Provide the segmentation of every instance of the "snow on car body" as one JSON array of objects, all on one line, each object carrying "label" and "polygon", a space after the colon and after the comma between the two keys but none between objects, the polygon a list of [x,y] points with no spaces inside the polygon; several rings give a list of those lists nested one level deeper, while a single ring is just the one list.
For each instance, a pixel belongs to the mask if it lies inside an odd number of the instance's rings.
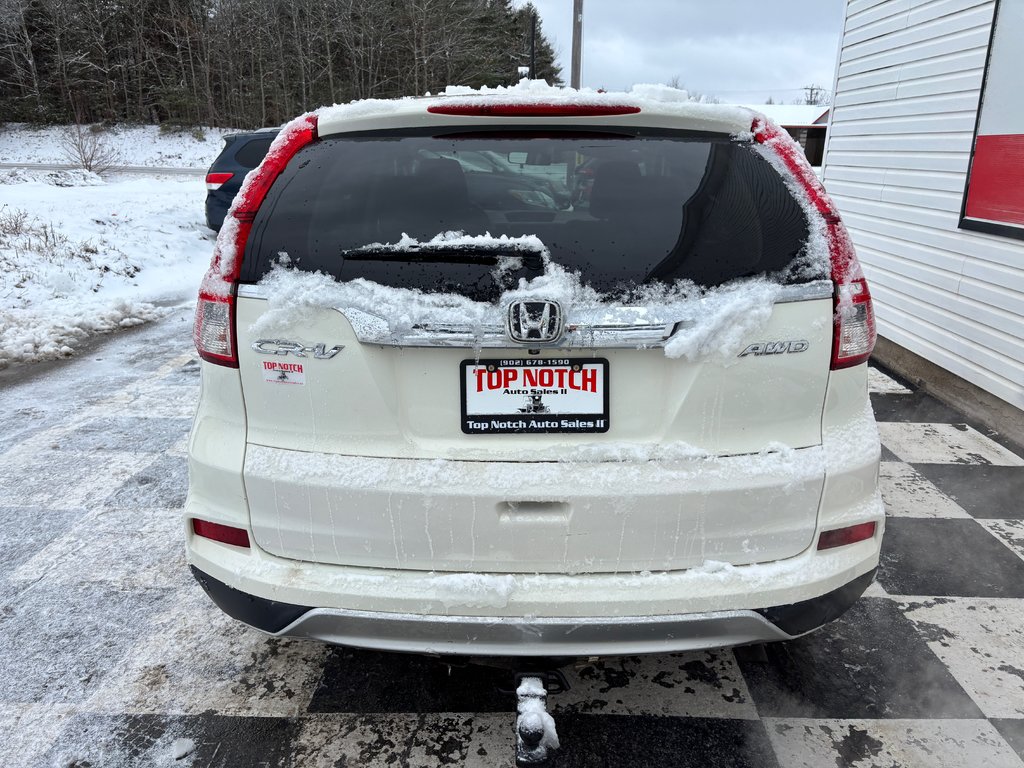
[{"label": "snow on car body", "polygon": [[[189,447],[188,557],[198,579],[224,611],[265,631],[366,647],[444,654],[573,656],[687,649],[790,638],[841,615],[869,584],[878,560],[884,513],[877,489],[879,442],[866,394],[866,361],[875,340],[870,297],[840,219],[795,145],[766,119],[742,108],[690,104],[675,90],[642,86],[627,94],[565,91],[533,83],[515,88],[343,105],[301,117],[286,128],[235,200],[200,295],[195,333],[203,364],[203,389]],[[594,178],[588,200],[566,207],[515,176],[513,157],[525,176],[538,165],[546,178],[586,166]],[[481,163],[479,153],[501,154],[504,162]],[[504,174],[480,184],[477,173]]]}]

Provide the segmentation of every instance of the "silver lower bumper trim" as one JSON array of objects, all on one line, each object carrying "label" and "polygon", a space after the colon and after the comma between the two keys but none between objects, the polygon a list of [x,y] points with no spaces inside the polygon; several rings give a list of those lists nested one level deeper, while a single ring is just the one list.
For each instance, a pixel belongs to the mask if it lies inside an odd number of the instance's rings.
[{"label": "silver lower bumper trim", "polygon": [[686,651],[791,639],[788,635],[755,611],[727,611],[697,614],[644,617],[544,618],[535,619],[461,616],[432,616],[370,612],[320,608],[308,611],[275,636],[304,637],[334,644],[378,650],[447,655],[490,656],[599,656]]}]

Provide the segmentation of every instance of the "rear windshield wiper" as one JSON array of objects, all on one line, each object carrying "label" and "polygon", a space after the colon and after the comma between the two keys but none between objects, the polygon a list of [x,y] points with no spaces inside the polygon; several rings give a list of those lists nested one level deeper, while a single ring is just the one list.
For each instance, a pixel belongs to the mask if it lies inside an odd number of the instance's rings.
[{"label": "rear windshield wiper", "polygon": [[497,265],[502,258],[521,259],[524,266],[532,270],[543,270],[543,260],[540,253],[523,249],[465,245],[438,245],[420,244],[413,246],[375,245],[341,251],[339,255],[347,260],[361,261],[413,262]]}]

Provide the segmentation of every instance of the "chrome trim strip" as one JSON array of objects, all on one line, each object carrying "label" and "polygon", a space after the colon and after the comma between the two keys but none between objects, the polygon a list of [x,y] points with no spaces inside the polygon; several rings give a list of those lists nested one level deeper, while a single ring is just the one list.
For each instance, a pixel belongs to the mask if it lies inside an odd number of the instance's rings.
[{"label": "chrome trim strip", "polygon": [[268,298],[267,294],[259,284],[239,284],[237,288],[237,296],[243,298],[266,299]]},{"label": "chrome trim strip", "polygon": [[567,656],[622,655],[670,652],[793,639],[756,611],[744,610],[661,616],[558,618],[524,618],[420,615],[319,608],[304,614],[274,636],[304,637],[334,644],[389,651],[476,656]]},{"label": "chrome trim strip", "polygon": [[[786,303],[794,301],[822,299],[833,297],[833,283],[829,280],[819,280],[806,283],[783,286],[775,303]],[[240,284],[237,291],[237,295],[244,298],[267,299],[269,294],[258,284]]]},{"label": "chrome trim strip", "polygon": [[403,330],[390,331],[386,319],[358,310],[339,310],[351,323],[357,338],[362,343],[389,346],[419,347],[528,348],[632,348],[661,347],[677,330],[693,325],[693,321],[651,324],[603,323],[571,323],[566,325],[563,335],[557,342],[517,343],[510,339],[503,326],[495,323],[477,326],[457,323],[422,323]]},{"label": "chrome trim strip", "polygon": [[[503,322],[495,322],[482,325],[454,322],[416,324],[409,328],[392,329],[387,319],[375,314],[352,308],[335,310],[343,314],[352,326],[357,339],[364,344],[405,347],[508,348],[537,346],[547,348],[660,348],[677,332],[694,325],[695,321],[687,319],[665,322],[646,322],[646,309],[635,307],[635,322],[607,321],[607,307],[575,311],[562,336],[556,343],[519,344],[510,340]],[[833,286],[829,279],[802,284],[783,286],[776,300],[778,304],[832,298]],[[267,295],[260,285],[239,285],[238,297],[266,299]],[[496,318],[503,315],[496,308]]]},{"label": "chrome trim strip", "polygon": [[819,280],[805,283],[783,286],[775,303],[788,303],[798,301],[815,300],[833,297],[834,288],[831,280]]}]

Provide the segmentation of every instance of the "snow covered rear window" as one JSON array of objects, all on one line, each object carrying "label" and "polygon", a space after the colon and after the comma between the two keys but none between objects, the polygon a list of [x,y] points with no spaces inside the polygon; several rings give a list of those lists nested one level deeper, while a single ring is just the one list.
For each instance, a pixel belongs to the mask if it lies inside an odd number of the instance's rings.
[{"label": "snow covered rear window", "polygon": [[[519,258],[511,272],[501,253],[416,252],[394,246],[411,238],[425,243],[443,232],[512,237],[537,236],[549,250],[552,259],[600,293],[621,293],[639,285],[687,280],[710,288],[747,275],[784,274],[806,247],[809,234],[805,214],[777,172],[747,144],[723,135],[657,131],[627,135],[589,130],[585,134],[563,131],[419,134],[410,131],[328,137],[303,149],[282,173],[259,212],[246,249],[241,280],[256,283],[284,255],[289,263],[305,271],[320,271],[341,280],[364,278],[382,285],[464,295],[478,301],[494,301],[511,279],[536,277],[544,269],[539,259]],[[825,278],[799,270],[800,280]]]}]

